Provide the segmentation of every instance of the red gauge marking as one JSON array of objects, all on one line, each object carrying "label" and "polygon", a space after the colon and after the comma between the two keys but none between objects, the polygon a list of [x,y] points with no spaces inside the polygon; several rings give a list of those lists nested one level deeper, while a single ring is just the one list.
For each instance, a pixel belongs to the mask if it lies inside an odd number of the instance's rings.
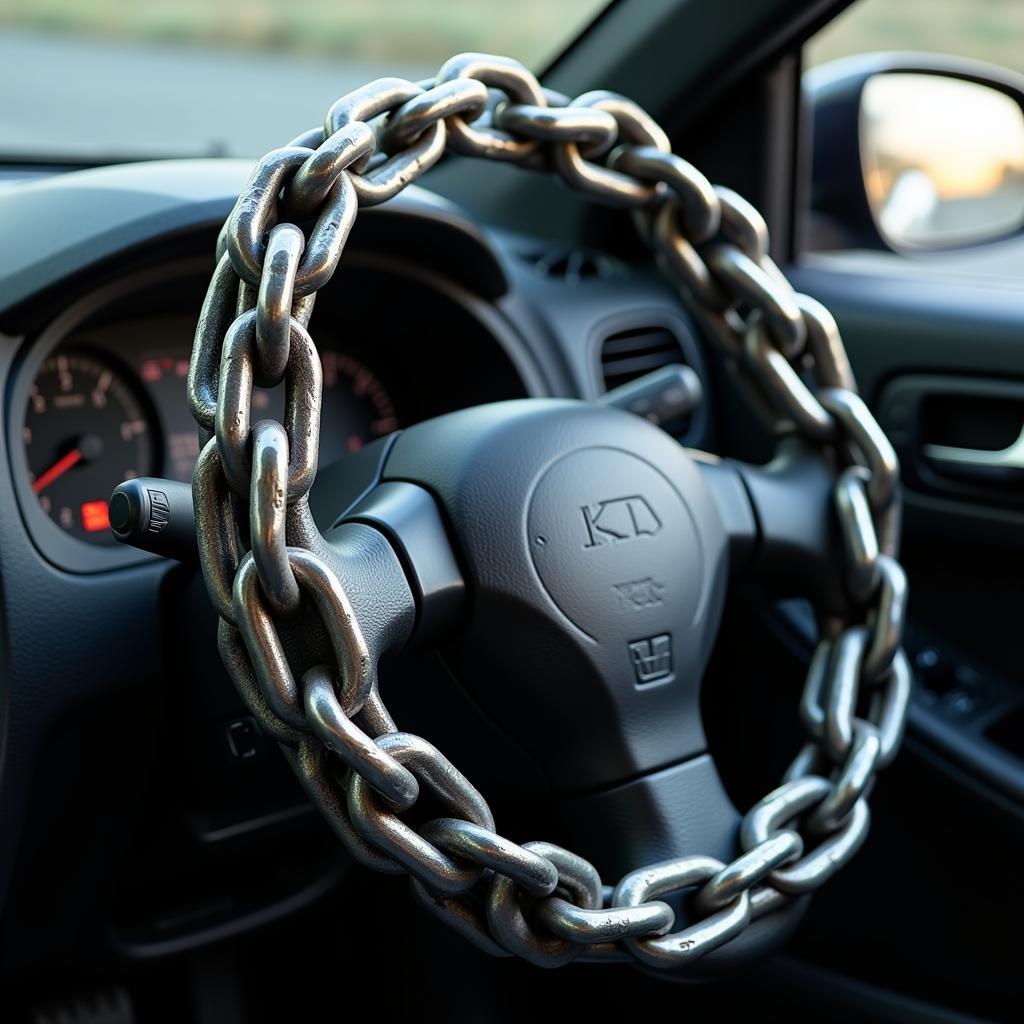
[{"label": "red gauge marking", "polygon": [[104,500],[96,500],[84,503],[80,507],[83,528],[88,532],[96,532],[110,529],[108,502]]},{"label": "red gauge marking", "polygon": [[62,457],[32,482],[32,492],[38,494],[80,461],[84,455],[77,446]]}]

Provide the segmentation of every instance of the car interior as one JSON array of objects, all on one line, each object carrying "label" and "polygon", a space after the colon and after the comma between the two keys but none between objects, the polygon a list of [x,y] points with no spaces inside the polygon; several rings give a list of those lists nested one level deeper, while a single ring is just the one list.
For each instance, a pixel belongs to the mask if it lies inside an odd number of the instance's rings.
[{"label": "car interior", "polygon": [[3,1024],[233,1024],[371,1017],[467,1022],[539,1020],[1012,1021],[1024,1014],[1019,920],[1024,909],[1024,686],[1017,649],[1024,590],[1024,13],[1018,0],[616,0],[415,2],[14,0],[0,6],[0,1015]]}]

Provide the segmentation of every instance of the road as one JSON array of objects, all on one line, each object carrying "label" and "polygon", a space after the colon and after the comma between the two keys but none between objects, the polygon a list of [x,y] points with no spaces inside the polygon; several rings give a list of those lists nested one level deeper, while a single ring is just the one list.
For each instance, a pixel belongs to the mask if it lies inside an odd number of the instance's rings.
[{"label": "road", "polygon": [[31,157],[58,157],[71,154],[79,158],[218,155],[257,156],[321,121],[332,101],[354,87],[386,74],[416,79],[429,75],[431,68],[363,63],[338,63],[296,56],[101,40],[0,29],[0,151]]}]

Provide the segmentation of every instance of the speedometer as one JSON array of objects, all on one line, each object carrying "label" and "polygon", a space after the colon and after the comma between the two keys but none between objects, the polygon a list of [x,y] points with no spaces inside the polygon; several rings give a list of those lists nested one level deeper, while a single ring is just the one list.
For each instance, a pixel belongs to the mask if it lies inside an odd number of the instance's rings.
[{"label": "speedometer", "polygon": [[106,501],[115,485],[129,478],[154,474],[156,448],[148,416],[131,384],[120,369],[105,357],[76,350],[60,350],[44,362],[31,389],[22,431],[32,488],[44,512],[65,532],[88,542],[108,545],[115,543],[109,529]]},{"label": "speedometer", "polygon": [[[321,413],[320,465],[327,465],[346,455],[359,451],[364,445],[397,429],[400,423],[394,402],[378,377],[365,365],[354,357],[326,346],[321,352],[323,375],[323,397]],[[279,387],[271,390],[254,389],[252,400],[252,419],[273,418],[283,422],[285,410],[284,388]],[[146,379],[145,366],[142,375]]]},{"label": "speedometer", "polygon": [[322,353],[324,397],[322,416],[321,460],[331,461],[343,454],[358,451],[365,443],[395,431],[399,425],[396,410],[391,398],[381,382],[365,365],[349,355],[326,348]]}]

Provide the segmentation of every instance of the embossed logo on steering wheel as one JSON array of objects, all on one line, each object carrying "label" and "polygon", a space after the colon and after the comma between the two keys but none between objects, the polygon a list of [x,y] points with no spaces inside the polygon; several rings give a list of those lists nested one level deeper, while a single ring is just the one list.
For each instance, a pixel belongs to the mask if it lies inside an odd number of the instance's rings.
[{"label": "embossed logo on steering wheel", "polygon": [[587,534],[586,548],[600,547],[606,544],[623,542],[646,536],[654,536],[662,529],[662,522],[647,499],[640,495],[629,495],[582,506],[580,510],[583,516]]}]

